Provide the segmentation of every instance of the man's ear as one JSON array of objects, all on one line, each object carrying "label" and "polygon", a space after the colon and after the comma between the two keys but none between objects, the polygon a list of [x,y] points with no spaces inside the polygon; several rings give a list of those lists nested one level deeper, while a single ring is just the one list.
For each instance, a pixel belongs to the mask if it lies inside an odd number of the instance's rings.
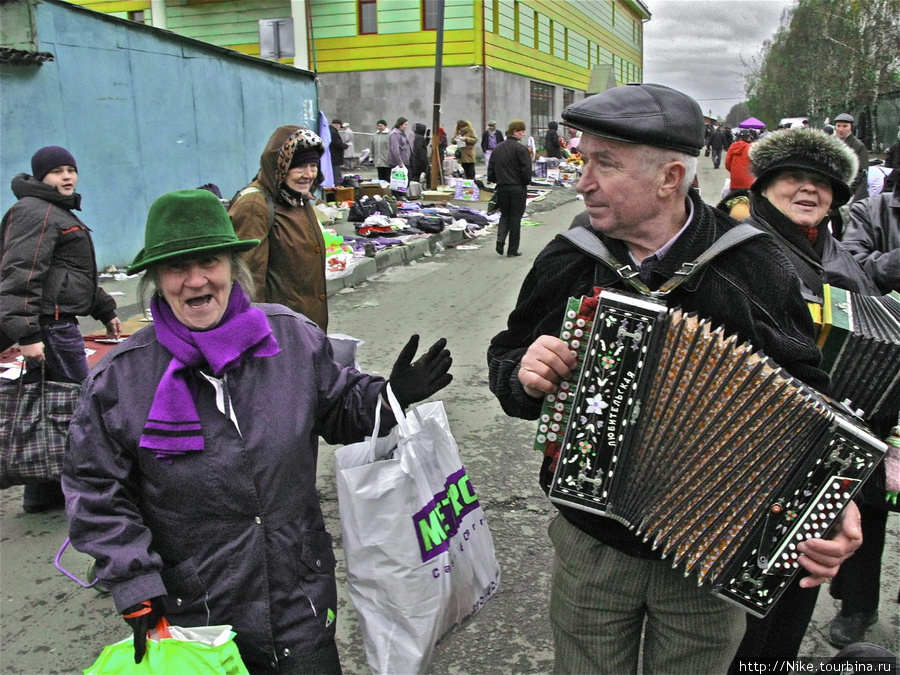
[{"label": "man's ear", "polygon": [[661,181],[658,189],[660,197],[669,197],[672,193],[677,191],[684,179],[686,171],[685,165],[681,162],[676,160],[664,164],[660,169]]}]

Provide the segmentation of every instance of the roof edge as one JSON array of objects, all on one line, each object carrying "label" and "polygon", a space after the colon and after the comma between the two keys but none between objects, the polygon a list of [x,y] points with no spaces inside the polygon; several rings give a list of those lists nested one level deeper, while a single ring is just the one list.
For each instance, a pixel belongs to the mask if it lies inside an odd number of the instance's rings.
[{"label": "roof edge", "polygon": [[317,77],[315,72],[245,54],[229,48],[216,45],[197,39],[181,35],[169,30],[143,24],[113,16],[61,0],[30,0],[36,4],[45,3],[77,12],[88,14],[100,20],[137,30],[152,32],[158,36],[166,37],[195,47],[202,50],[209,50],[230,58],[235,58],[249,62],[261,67],[273,68],[302,74],[313,78]]}]

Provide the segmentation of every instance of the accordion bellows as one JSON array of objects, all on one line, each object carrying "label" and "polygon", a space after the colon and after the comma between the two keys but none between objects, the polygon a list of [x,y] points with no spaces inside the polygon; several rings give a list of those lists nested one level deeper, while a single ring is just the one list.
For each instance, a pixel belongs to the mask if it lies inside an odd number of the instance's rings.
[{"label": "accordion bellows", "polygon": [[832,376],[832,395],[840,401],[847,400],[854,409],[861,410],[866,419],[885,417],[895,418],[900,407],[900,294],[893,292],[881,297],[860,295],[826,284],[823,289],[824,304],[810,306],[814,321],[819,328],[818,342],[823,354],[822,368]]},{"label": "accordion bellows", "polygon": [[778,367],[770,359],[703,320],[648,298],[604,290],[594,297],[571,299],[561,335],[579,359],[579,371],[544,401],[535,447],[556,458],[549,498],[557,503],[616,519],[661,552],[662,556],[717,594],[758,616],[764,616],[798,571],[796,544],[805,539],[829,534],[838,515],[883,455],[885,446],[848,412],[840,409]]}]

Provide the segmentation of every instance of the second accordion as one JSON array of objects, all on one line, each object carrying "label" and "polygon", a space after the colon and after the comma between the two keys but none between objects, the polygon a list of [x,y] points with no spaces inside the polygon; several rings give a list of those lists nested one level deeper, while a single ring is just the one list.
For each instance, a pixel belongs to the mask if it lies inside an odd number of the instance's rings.
[{"label": "second accordion", "polygon": [[550,501],[620,521],[678,568],[717,595],[762,618],[799,572],[797,545],[804,539],[829,536],[840,513],[881,459],[886,448],[849,409],[836,405],[795,379],[762,354],[704,320],[646,297],[604,290],[592,296],[570,299],[561,336],[578,358],[579,369],[545,400],[534,446],[556,460],[549,496]]},{"label": "second accordion", "polygon": [[832,376],[832,394],[837,400],[846,401],[866,419],[881,418],[896,419],[900,403],[900,294],[895,292],[882,296],[865,296],[825,284],[823,288],[823,305],[809,304],[815,324],[819,327],[818,343],[823,355],[822,368]]}]

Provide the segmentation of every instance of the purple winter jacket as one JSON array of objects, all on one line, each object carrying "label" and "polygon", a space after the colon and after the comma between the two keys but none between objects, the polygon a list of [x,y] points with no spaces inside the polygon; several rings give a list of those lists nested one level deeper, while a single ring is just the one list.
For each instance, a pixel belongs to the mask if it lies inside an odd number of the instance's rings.
[{"label": "purple winter jacket", "polygon": [[[372,432],[375,408],[385,380],[334,364],[328,339],[312,322],[280,305],[262,305],[281,350],[275,357],[253,358],[222,378],[241,431],[217,409],[214,386],[196,373],[197,405],[206,447],[165,462],[137,446],[158,384],[172,356],[157,340],[153,326],[145,328],[108,354],[89,376],[71,424],[63,478],[72,544],[97,560],[97,575],[112,592],[118,612],[147,599],[166,594],[170,623],[185,626],[232,624],[244,662],[264,667],[314,651],[334,638],[337,603],[332,538],[325,528],[315,485],[319,436],[336,445],[359,441]],[[386,430],[395,424],[393,416],[385,410],[381,429]]]}]

